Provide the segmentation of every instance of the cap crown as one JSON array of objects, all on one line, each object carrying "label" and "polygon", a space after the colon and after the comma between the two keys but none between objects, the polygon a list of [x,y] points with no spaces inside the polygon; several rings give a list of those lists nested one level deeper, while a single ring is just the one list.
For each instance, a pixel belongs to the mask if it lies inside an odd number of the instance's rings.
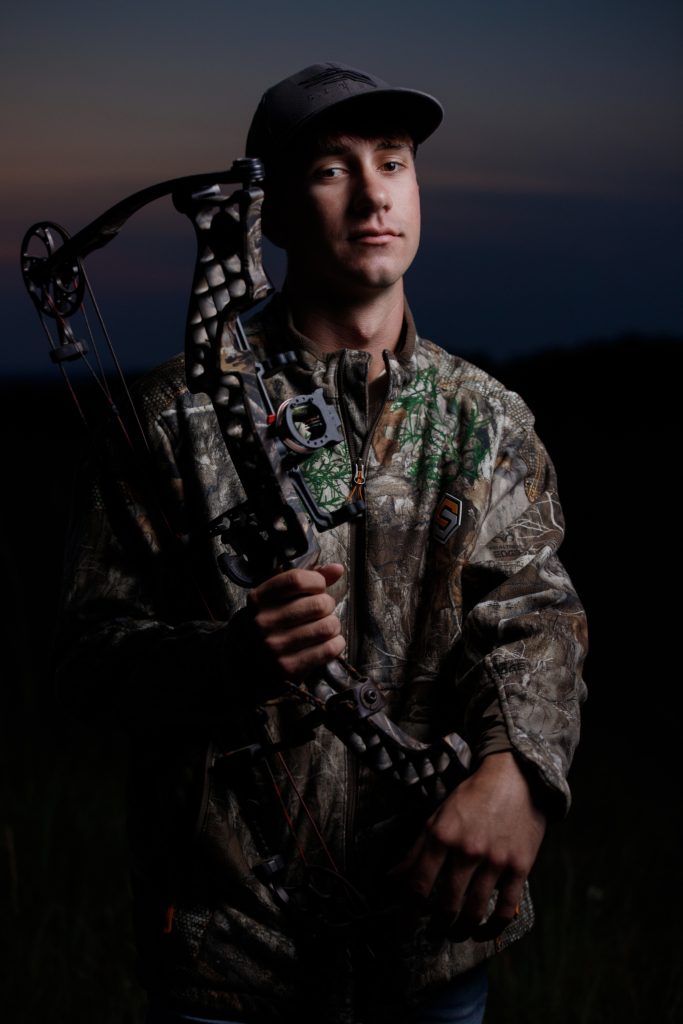
[{"label": "cap crown", "polygon": [[428,137],[439,125],[443,116],[442,107],[434,97],[420,91],[392,87],[382,79],[358,69],[335,63],[323,63],[309,66],[274,85],[264,93],[251,124],[247,139],[246,153],[269,162],[282,148],[291,144],[299,133],[321,115],[344,108],[351,118],[355,107],[365,114],[374,112],[380,117],[390,117],[393,123],[403,125],[416,144]]}]

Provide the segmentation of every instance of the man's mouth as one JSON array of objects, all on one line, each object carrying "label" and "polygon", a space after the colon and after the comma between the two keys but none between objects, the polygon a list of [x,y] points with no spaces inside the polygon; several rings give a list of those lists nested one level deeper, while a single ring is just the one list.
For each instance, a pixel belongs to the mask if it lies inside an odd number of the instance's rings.
[{"label": "man's mouth", "polygon": [[399,232],[388,228],[369,228],[357,230],[348,235],[351,241],[365,243],[363,244],[378,245],[385,244],[395,238],[399,237]]}]

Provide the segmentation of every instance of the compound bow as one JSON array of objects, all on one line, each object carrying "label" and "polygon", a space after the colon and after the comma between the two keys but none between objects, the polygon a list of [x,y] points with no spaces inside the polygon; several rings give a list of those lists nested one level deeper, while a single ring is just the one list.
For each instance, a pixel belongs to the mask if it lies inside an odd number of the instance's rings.
[{"label": "compound bow", "polygon": [[[188,390],[206,393],[211,400],[226,447],[244,489],[247,500],[219,516],[208,526],[212,534],[220,537],[225,549],[218,561],[222,572],[239,585],[250,587],[283,568],[314,566],[320,552],[315,532],[330,529],[363,513],[364,502],[352,500],[330,514],[316,505],[299,468],[302,461],[321,448],[335,445],[344,439],[338,415],[321,390],[299,395],[274,408],[265,381],[283,366],[297,359],[295,351],[277,355],[272,362],[259,363],[238,318],[272,291],[261,259],[262,164],[246,157],[235,161],[227,172],[178,178],[155,185],[126,197],[72,237],[52,221],[34,224],[23,238],[21,260],[23,278],[50,340],[51,359],[63,369],[68,361],[87,358],[86,343],[76,339],[68,321],[83,305],[86,289],[94,300],[81,260],[113,239],[130,216],[152,201],[170,194],[177,209],[189,217],[196,232],[198,250],[186,323],[185,358]],[[388,719],[380,684],[362,676],[342,658],[337,658],[304,687],[290,687],[290,692],[314,707],[308,718],[331,729],[375,771],[390,775],[433,807],[469,773],[470,751],[464,740],[455,732],[429,745],[414,739]],[[266,743],[248,748],[250,756],[263,756],[270,751]],[[220,186],[236,182],[242,186],[226,196]],[[58,342],[52,339],[47,320],[57,321]],[[97,317],[110,345],[98,307]]]}]

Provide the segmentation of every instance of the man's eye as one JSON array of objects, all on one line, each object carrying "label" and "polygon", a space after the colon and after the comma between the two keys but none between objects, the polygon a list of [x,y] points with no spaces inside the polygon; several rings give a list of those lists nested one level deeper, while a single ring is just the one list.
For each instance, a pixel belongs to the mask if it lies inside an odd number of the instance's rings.
[{"label": "man's eye", "polygon": [[403,165],[401,161],[395,160],[389,160],[384,163],[383,167],[386,171],[393,172],[391,173],[398,171]]},{"label": "man's eye", "polygon": [[336,166],[330,166],[328,167],[322,167],[317,169],[316,173],[316,177],[327,179],[336,178],[342,175],[343,172],[343,168]]}]

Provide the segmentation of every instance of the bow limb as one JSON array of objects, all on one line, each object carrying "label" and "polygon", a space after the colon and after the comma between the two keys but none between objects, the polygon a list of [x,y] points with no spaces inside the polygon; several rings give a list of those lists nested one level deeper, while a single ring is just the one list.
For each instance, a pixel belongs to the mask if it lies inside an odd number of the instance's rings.
[{"label": "bow limb", "polygon": [[[245,159],[235,161],[229,170],[170,179],[138,191],[120,201],[70,237],[62,236],[62,245],[40,260],[26,260],[28,244],[34,235],[41,234],[42,223],[34,224],[26,233],[22,247],[22,273],[32,298],[38,305],[38,298],[54,280],[69,280],[82,259],[93,251],[106,245],[116,237],[123,226],[131,216],[150,203],[167,195],[212,190],[218,193],[220,184],[244,182],[245,186],[259,179],[262,173],[259,162]],[[54,316],[49,303],[41,303],[42,312]],[[75,312],[81,301],[76,301],[71,312]]]}]

